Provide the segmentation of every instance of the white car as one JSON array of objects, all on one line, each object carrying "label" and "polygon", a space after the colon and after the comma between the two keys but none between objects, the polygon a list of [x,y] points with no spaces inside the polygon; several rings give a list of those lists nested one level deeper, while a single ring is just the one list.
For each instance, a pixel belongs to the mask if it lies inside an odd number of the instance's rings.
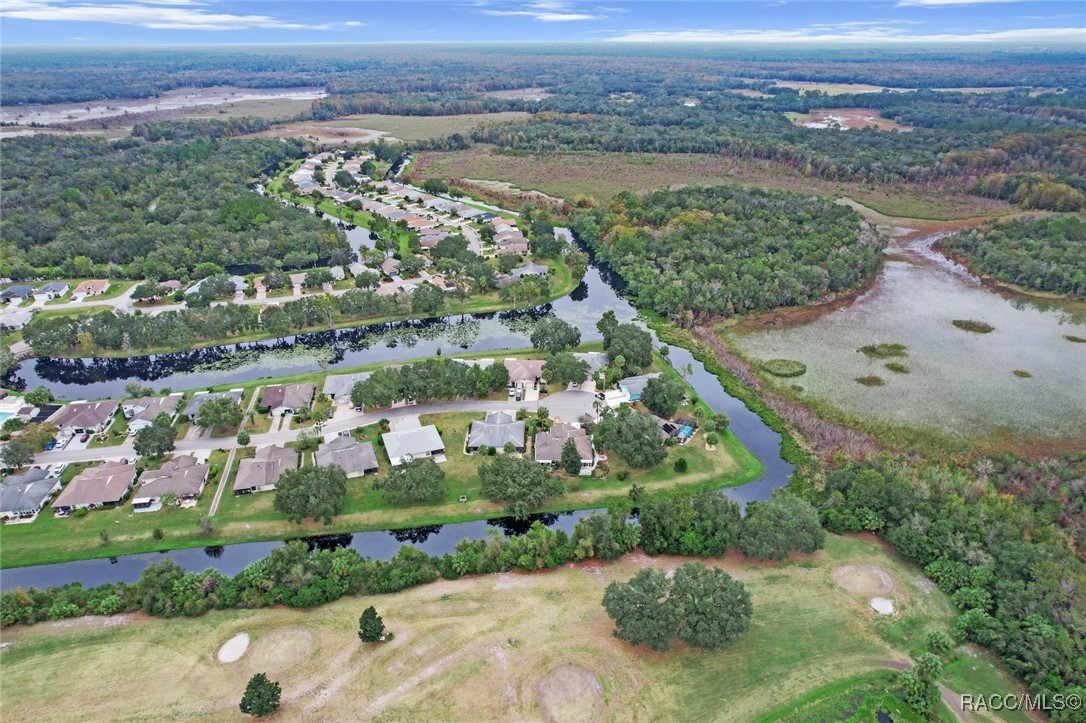
[{"label": "white car", "polygon": [[47,476],[52,478],[56,478],[61,476],[68,466],[68,463],[59,463],[52,466]]}]

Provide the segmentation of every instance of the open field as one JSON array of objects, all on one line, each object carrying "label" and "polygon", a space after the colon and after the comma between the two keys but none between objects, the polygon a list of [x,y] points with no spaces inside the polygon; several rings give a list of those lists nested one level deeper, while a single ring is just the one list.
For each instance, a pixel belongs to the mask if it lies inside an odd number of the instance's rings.
[{"label": "open field", "polygon": [[899,124],[890,119],[883,118],[878,111],[861,108],[852,108],[848,109],[825,109],[813,110],[808,113],[786,113],[787,117],[796,125],[804,127],[821,129],[838,128],[842,130],[869,127],[886,131],[892,130],[905,131],[913,130],[913,127]]},{"label": "open field", "polygon": [[737,183],[834,197],[848,196],[889,216],[944,220],[1006,214],[1013,209],[1007,203],[944,190],[932,190],[900,184],[882,187],[855,183],[833,182],[806,176],[784,166],[761,160],[741,160],[710,154],[659,154],[579,153],[537,155],[501,154],[490,148],[478,146],[472,150],[456,152],[422,152],[411,166],[413,176],[423,179],[429,177],[482,179],[508,182],[523,190],[533,190],[568,199],[582,193],[604,201],[622,191],[650,191],[677,185]]},{"label": "open field", "polygon": [[[444,720],[756,720],[771,712],[782,718],[830,686],[903,667],[930,631],[947,628],[954,614],[946,596],[921,580],[919,570],[897,560],[869,539],[829,537],[826,550],[810,558],[769,565],[746,562],[731,556],[711,561],[744,582],[752,594],[755,615],[751,629],[727,650],[713,653],[676,648],[667,653],[653,653],[618,640],[599,602],[609,581],[629,579],[641,567],[674,568],[684,559],[633,554],[608,565],[595,562],[537,574],[514,573],[439,582],[391,595],[346,599],[311,610],[274,609],[213,612],[196,619],[157,620],[138,615],[81,619],[6,629],[0,667],[4,678],[4,720],[83,720],[90,709],[98,719],[240,719],[236,707],[249,676],[262,671],[283,686],[283,704],[277,720],[321,719]],[[833,570],[849,562],[875,565],[893,580],[900,613],[888,619],[874,615],[863,598],[834,583]],[[985,656],[969,654],[968,665],[957,666],[944,682],[956,691],[992,682],[994,694],[1015,690]],[[358,614],[372,603],[396,638],[383,645],[361,645],[356,636]],[[238,662],[223,664],[216,659],[221,645],[242,632],[253,641]],[[104,680],[123,680],[123,685],[103,685]],[[946,709],[939,718],[954,720]]]},{"label": "open field", "polygon": [[313,136],[325,142],[362,142],[371,141],[383,136],[406,141],[419,140],[449,135],[453,133],[467,133],[479,125],[526,119],[530,114],[522,112],[502,112],[490,114],[470,114],[439,116],[412,116],[369,114],[347,116],[331,121],[314,121],[281,125],[256,135],[270,137],[298,137]]}]

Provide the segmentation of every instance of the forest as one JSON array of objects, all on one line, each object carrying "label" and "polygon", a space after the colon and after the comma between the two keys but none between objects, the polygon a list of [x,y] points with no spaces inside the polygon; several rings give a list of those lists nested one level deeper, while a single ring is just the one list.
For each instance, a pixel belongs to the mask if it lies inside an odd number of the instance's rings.
[{"label": "forest", "polygon": [[304,156],[302,142],[271,139],[221,140],[204,138],[152,144],[132,137],[114,142],[89,138],[37,135],[3,141],[4,171],[0,185],[0,238],[6,253],[0,274],[14,278],[102,276],[163,280],[191,278],[197,264],[208,262],[225,267],[240,264],[261,264],[265,259],[296,260],[294,267],[310,266],[337,253],[352,253],[342,233],[329,223],[254,193],[247,185],[264,173],[276,172],[282,163]]},{"label": "forest", "polygon": [[653,192],[642,196],[626,193],[616,196],[606,208],[586,209],[572,216],[571,227],[602,259],[612,264],[627,284],[639,307],[666,318],[686,323],[704,315],[731,315],[817,301],[833,293],[856,288],[878,270],[885,241],[864,224],[854,210],[816,197],[731,186]]},{"label": "forest", "polygon": [[[948,594],[960,612],[954,624],[954,634],[994,650],[1014,673],[1024,679],[1033,693],[1083,693],[1086,689],[1086,604],[1081,595],[1086,586],[1086,570],[1082,561],[1084,518],[1082,502],[1086,488],[1086,456],[1081,455],[1033,462],[1011,457],[978,460],[969,467],[935,463],[916,467],[885,458],[849,463],[816,480],[805,480],[820,513],[827,530],[837,533],[871,531],[886,539],[904,557],[924,567],[926,575]],[[1075,712],[1054,713],[1052,721],[1072,721]]]},{"label": "forest", "polygon": [[1072,215],[1063,217],[1020,218],[1007,222],[997,222],[956,234],[940,241],[941,247],[952,255],[964,258],[970,267],[978,273],[1030,289],[1061,294],[1086,300],[1086,222]]}]

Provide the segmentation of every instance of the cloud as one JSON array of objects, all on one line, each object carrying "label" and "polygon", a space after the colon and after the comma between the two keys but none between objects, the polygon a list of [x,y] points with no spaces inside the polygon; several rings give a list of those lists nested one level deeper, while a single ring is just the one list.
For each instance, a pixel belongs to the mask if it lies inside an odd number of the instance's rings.
[{"label": "cloud", "polygon": [[896,7],[943,7],[1001,3],[1007,3],[1020,2],[1023,0],[899,0]]},{"label": "cloud", "polygon": [[909,34],[896,27],[881,25],[854,29],[839,27],[813,26],[791,30],[745,30],[689,29],[668,31],[658,30],[635,31],[605,39],[614,42],[687,42],[772,43],[777,44],[798,43],[925,43],[960,42],[1081,42],[1086,36],[1086,27],[1027,28],[975,33]]},{"label": "cloud", "polygon": [[528,17],[541,22],[569,22],[602,19],[602,15],[588,13],[575,10],[570,3],[556,0],[541,0],[520,6],[513,6],[518,9],[484,9],[475,11],[481,14],[502,17]]},{"label": "cloud", "polygon": [[213,12],[206,9],[207,3],[194,0],[139,0],[135,2],[115,2],[100,4],[62,0],[5,0],[0,8],[0,17],[39,21],[94,22],[137,26],[152,29],[177,30],[222,31],[254,29],[287,30],[305,29],[310,30],[335,30],[361,25],[357,21],[316,24],[290,21],[267,15],[243,15]]}]

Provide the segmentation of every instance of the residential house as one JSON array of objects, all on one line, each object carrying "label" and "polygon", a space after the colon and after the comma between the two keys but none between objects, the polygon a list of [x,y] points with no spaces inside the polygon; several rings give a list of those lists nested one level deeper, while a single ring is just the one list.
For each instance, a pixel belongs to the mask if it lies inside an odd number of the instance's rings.
[{"label": "residential house", "polygon": [[256,492],[274,490],[281,475],[286,471],[298,469],[298,456],[295,450],[272,445],[257,449],[254,456],[240,461],[233,485],[234,494],[246,494]]},{"label": "residential house", "polygon": [[527,242],[513,242],[499,247],[496,252],[497,255],[508,255],[512,254],[521,255],[525,255],[529,253],[529,248]]},{"label": "residential house", "polygon": [[376,474],[379,470],[378,459],[372,442],[360,442],[349,436],[337,436],[331,442],[321,445],[315,455],[315,461],[318,466],[336,465],[345,471],[348,477],[364,476],[371,473]]},{"label": "residential house", "polygon": [[16,308],[8,308],[0,313],[0,327],[4,327],[13,330],[19,330],[25,327],[32,318],[32,314],[29,310]]},{"label": "residential house", "polygon": [[97,280],[85,280],[75,287],[72,296],[74,300],[80,300],[86,297],[104,294],[110,288],[110,284],[109,280],[99,279]]},{"label": "residential house", "polygon": [[355,385],[371,376],[372,372],[365,372],[356,374],[342,375],[330,375],[326,377],[322,391],[338,405],[343,404],[351,404],[351,394]]},{"label": "residential house", "polygon": [[595,375],[609,365],[609,359],[606,353],[602,352],[573,352],[572,355],[579,360],[586,362],[590,370],[590,377]]},{"label": "residential house", "polygon": [[0,480],[0,520],[33,520],[45,505],[51,495],[61,488],[60,479],[49,477],[45,468],[35,467],[22,473],[10,475]]},{"label": "residential house", "polygon": [[172,419],[175,414],[183,396],[183,393],[175,393],[168,396],[158,397],[145,397],[127,400],[121,403],[121,410],[128,423],[129,430],[139,430],[151,426],[156,418],[161,414],[165,414]]},{"label": "residential house", "polygon": [[20,284],[10,286],[0,293],[0,301],[7,302],[24,301],[33,294],[33,286]]},{"label": "residential house", "polygon": [[595,396],[606,404],[610,409],[615,409],[622,405],[630,402],[628,394],[620,389],[610,389],[597,392]]},{"label": "residential house", "polygon": [[316,390],[315,384],[309,383],[286,385],[271,385],[265,388],[260,405],[269,408],[273,416],[290,415],[295,414],[300,408],[309,406],[313,401]]},{"label": "residential house", "polygon": [[524,359],[508,358],[503,361],[509,373],[509,385],[520,387],[537,387],[542,375],[542,369],[545,361],[540,359]]},{"label": "residential house", "polygon": [[102,462],[99,466],[90,468],[75,476],[61,492],[51,505],[58,516],[65,516],[78,509],[88,509],[117,506],[123,502],[136,477],[136,466],[126,460]]},{"label": "residential house", "polygon": [[232,399],[235,403],[240,405],[243,394],[243,389],[233,389],[225,392],[211,392],[201,391],[195,392],[184,409],[183,414],[191,421],[195,421],[199,408],[204,404],[214,399],[227,398]]},{"label": "residential house", "polygon": [[159,286],[169,290],[169,293],[175,293],[182,289],[182,285],[180,281],[175,279],[159,282]]},{"label": "residential house", "polygon": [[345,272],[342,266],[333,266],[329,268],[330,274],[335,281],[343,281],[346,277]]},{"label": "residential house", "polygon": [[516,420],[513,414],[505,412],[489,412],[482,421],[472,422],[468,434],[465,448],[467,452],[472,453],[485,446],[500,450],[504,449],[507,443],[512,443],[517,452],[523,452],[525,447],[525,422]]},{"label": "residential house", "polygon": [[36,299],[43,301],[59,298],[65,296],[71,289],[69,282],[50,282],[39,287],[34,293]]},{"label": "residential house", "polygon": [[194,506],[202,493],[209,475],[210,464],[200,463],[192,455],[180,455],[166,462],[157,470],[146,470],[140,477],[140,485],[133,494],[132,504],[136,511],[153,511],[161,509],[165,495],[173,495],[181,506]]},{"label": "residential house", "polygon": [[110,425],[118,408],[117,402],[109,401],[101,402],[74,402],[63,407],[49,420],[58,427],[61,436],[72,436],[78,434],[89,433],[94,434],[102,431]]},{"label": "residential house", "polygon": [[399,274],[400,272],[401,265],[399,260],[392,257],[388,257],[381,263],[380,268],[384,274],[391,277]]},{"label": "residential house", "polygon": [[445,461],[445,446],[436,427],[432,425],[422,426],[418,416],[413,415],[393,420],[390,425],[391,431],[382,435],[383,444],[393,466],[397,466],[411,460],[429,457],[440,463]]},{"label": "residential house", "polygon": [[491,212],[484,212],[475,219],[476,221],[483,222],[492,222],[496,219],[502,218],[499,215]]},{"label": "residential house", "polygon": [[549,270],[547,266],[530,262],[513,269],[512,275],[516,277],[521,278],[528,276],[547,276]]},{"label": "residential house", "polygon": [[643,392],[645,387],[651,379],[659,377],[661,373],[653,373],[642,375],[634,376],[623,379],[618,382],[619,389],[626,394],[631,402],[635,402],[639,400]]},{"label": "residential house", "polygon": [[537,433],[535,439],[535,458],[538,463],[553,466],[560,464],[563,449],[567,441],[572,439],[577,449],[581,459],[580,475],[590,475],[596,466],[598,458],[590,437],[585,430],[571,424],[556,421],[550,430]]}]

